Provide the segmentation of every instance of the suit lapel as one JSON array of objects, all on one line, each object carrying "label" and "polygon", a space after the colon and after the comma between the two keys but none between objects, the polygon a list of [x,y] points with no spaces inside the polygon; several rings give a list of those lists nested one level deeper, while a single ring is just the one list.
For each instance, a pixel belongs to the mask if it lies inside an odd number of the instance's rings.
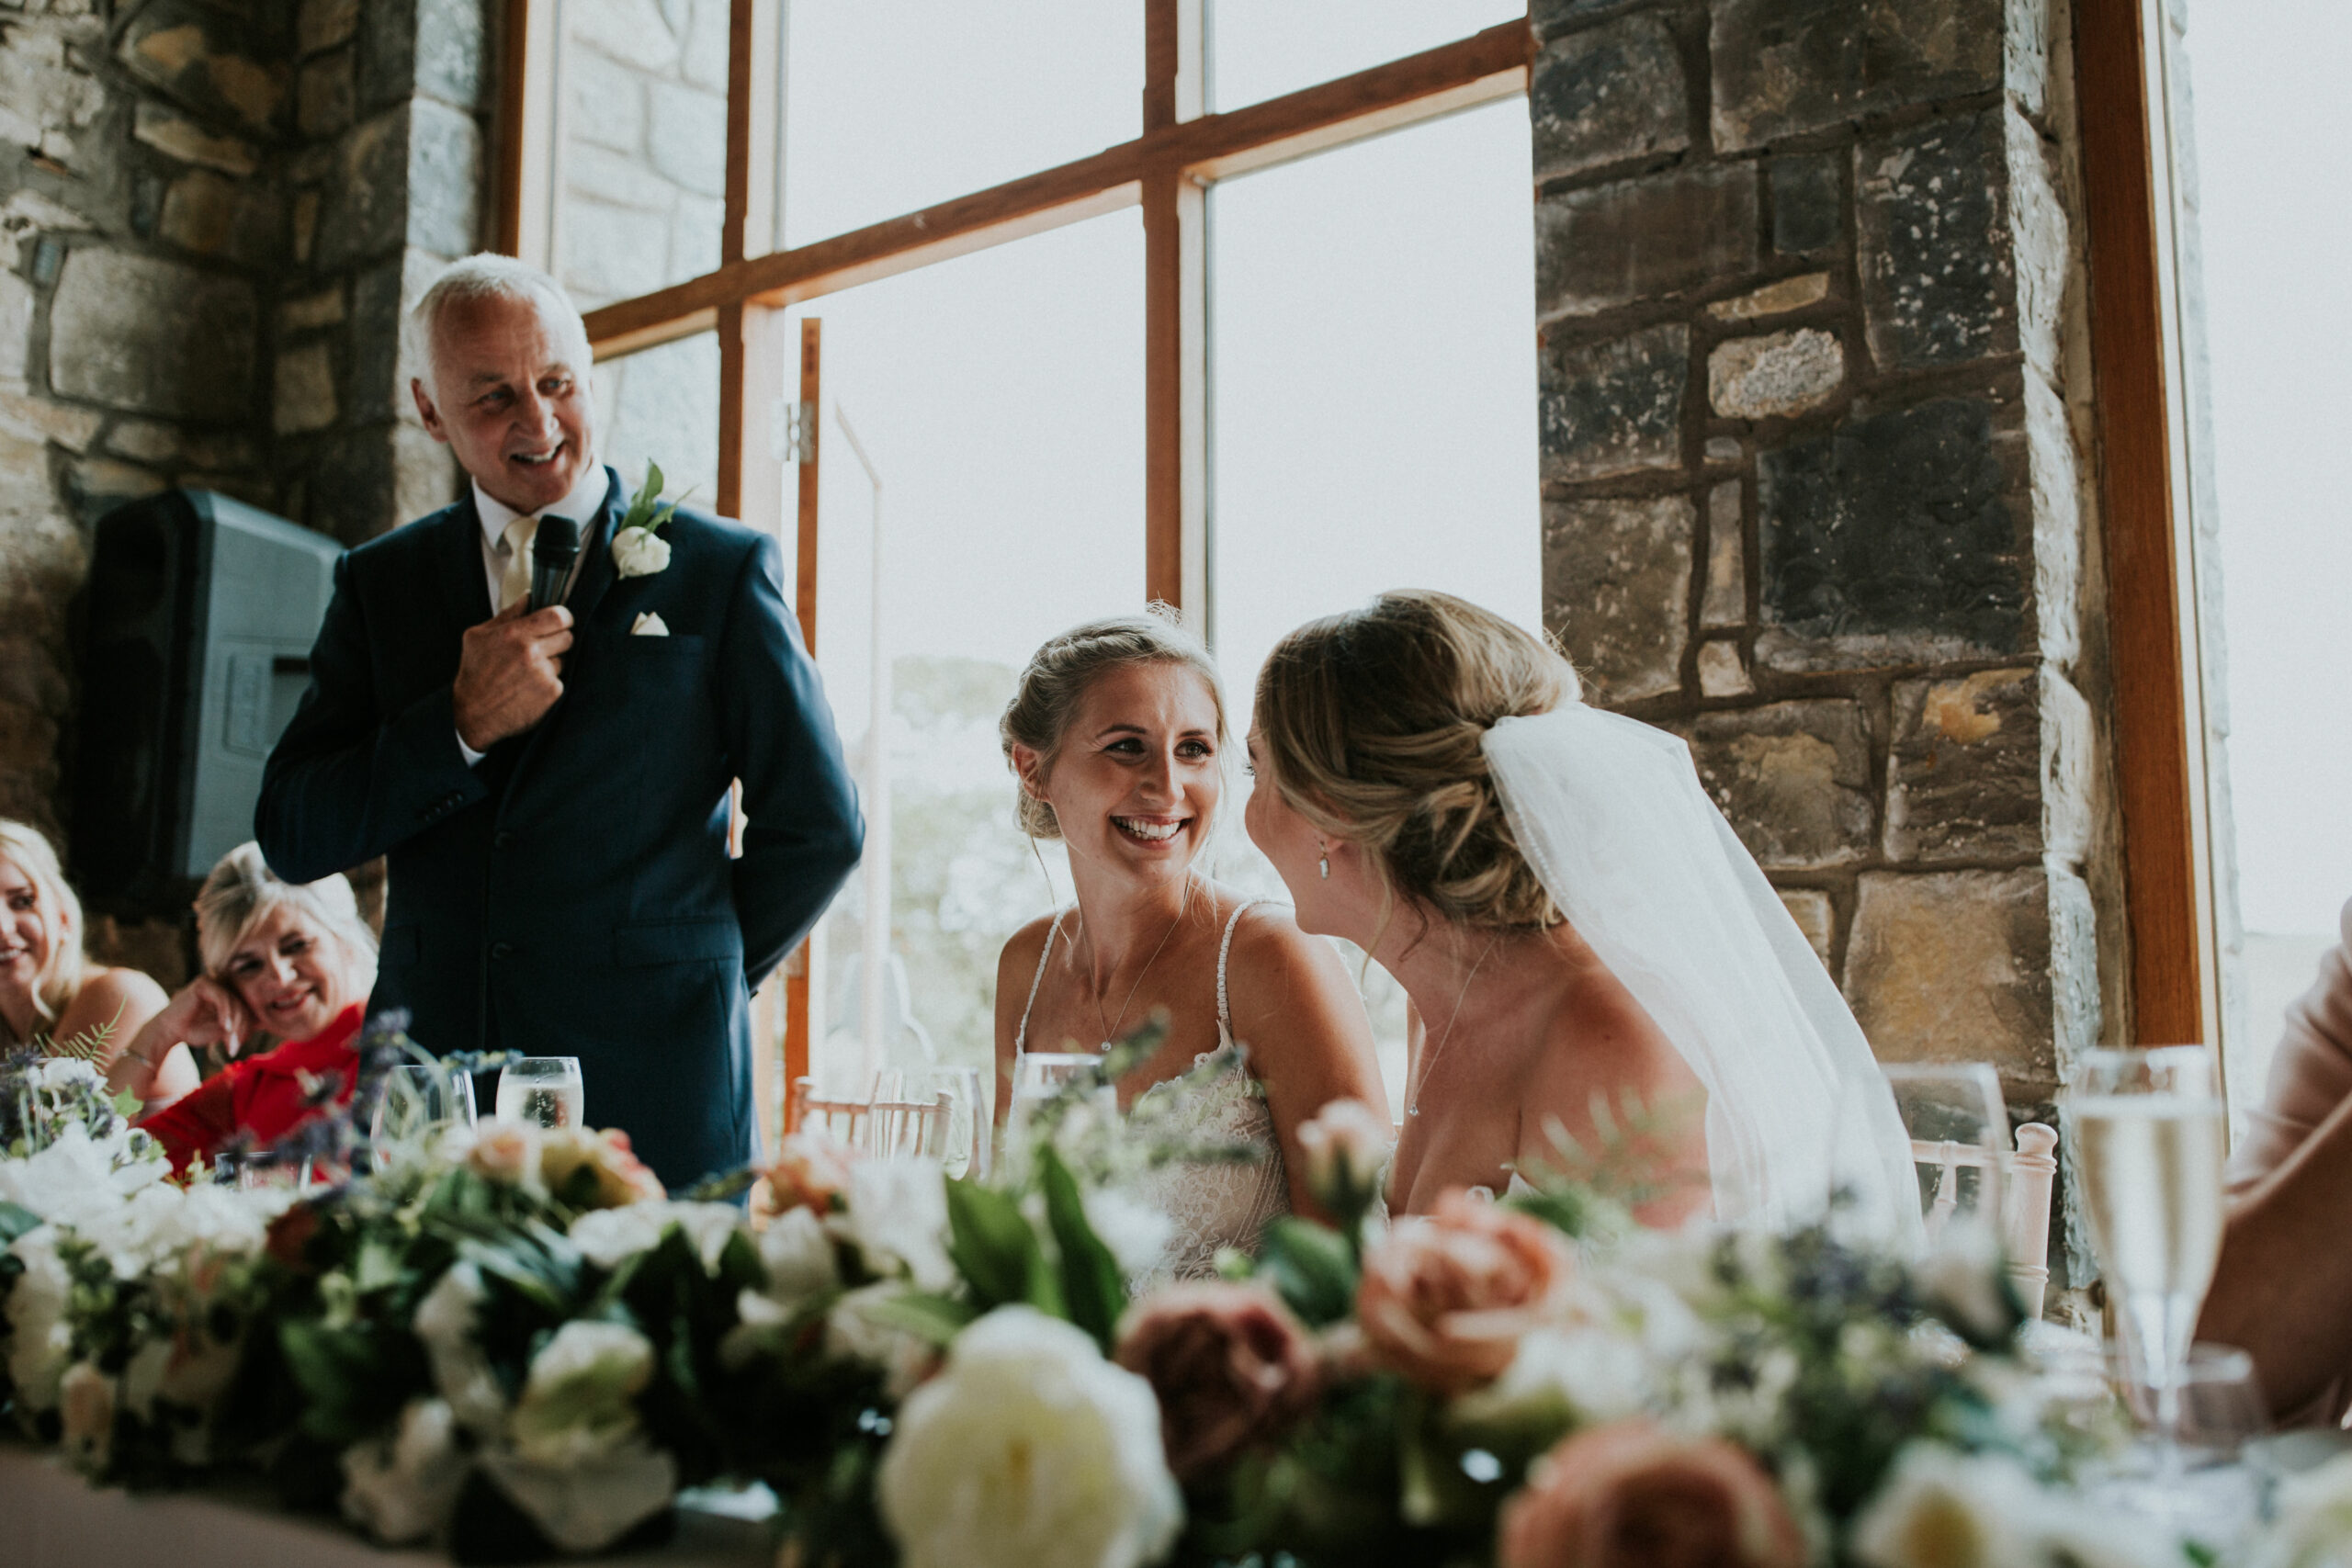
[{"label": "suit lapel", "polygon": [[450,510],[439,525],[444,532],[435,547],[444,598],[455,624],[461,631],[489,619],[492,613],[482,557],[480,516],[469,485],[467,492]]},{"label": "suit lapel", "polygon": [[[573,612],[575,642],[566,660],[565,682],[567,695],[581,676],[583,664],[594,657],[585,633],[593,614],[616,580],[609,544],[620,512],[620,485],[616,475],[608,468],[605,502],[594,526],[587,547],[590,552],[566,604]],[[526,734],[505,786],[502,805],[514,798],[520,781],[533,767],[562,719],[567,699],[560,697],[552,709]],[[486,584],[477,570],[478,588],[486,593]]]}]

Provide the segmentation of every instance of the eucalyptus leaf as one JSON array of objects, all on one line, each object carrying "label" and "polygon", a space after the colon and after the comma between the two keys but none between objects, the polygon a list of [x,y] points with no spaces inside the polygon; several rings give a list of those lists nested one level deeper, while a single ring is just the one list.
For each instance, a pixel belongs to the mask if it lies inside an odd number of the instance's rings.
[{"label": "eucalyptus leaf", "polygon": [[1028,1303],[1058,1316],[1062,1314],[1058,1288],[1034,1230],[1021,1212],[1017,1198],[968,1180],[951,1179],[945,1183],[951,1232],[950,1255],[983,1309],[1013,1303]]},{"label": "eucalyptus leaf", "polygon": [[1114,1255],[1094,1232],[1086,1216],[1078,1184],[1055,1150],[1048,1145],[1038,1150],[1040,1185],[1046,1199],[1048,1222],[1059,1254],[1059,1287],[1069,1320],[1091,1335],[1107,1353],[1114,1344],[1117,1324],[1128,1303],[1125,1279]]}]

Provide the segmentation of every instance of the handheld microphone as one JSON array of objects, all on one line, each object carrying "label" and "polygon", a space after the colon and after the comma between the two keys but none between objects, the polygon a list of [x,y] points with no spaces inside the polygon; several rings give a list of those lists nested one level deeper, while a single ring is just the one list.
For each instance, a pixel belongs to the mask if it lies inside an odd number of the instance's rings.
[{"label": "handheld microphone", "polygon": [[543,516],[532,539],[533,562],[528,604],[532,614],[560,603],[579,552],[580,525],[571,519],[557,515]]}]

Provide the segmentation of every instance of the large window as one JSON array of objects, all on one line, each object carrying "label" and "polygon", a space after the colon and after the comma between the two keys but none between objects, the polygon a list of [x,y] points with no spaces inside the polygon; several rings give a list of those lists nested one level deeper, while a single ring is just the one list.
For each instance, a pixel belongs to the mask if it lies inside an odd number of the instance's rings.
[{"label": "large window", "polygon": [[[502,232],[589,305],[606,454],[634,476],[649,458],[783,542],[814,575],[792,585],[872,812],[888,801],[888,876],[852,885],[782,995],[783,1073],[873,1055],[860,1001],[870,911],[889,900],[882,1023],[892,1049],[919,1039],[944,1060],[986,1060],[995,952],[1011,928],[1067,895],[1066,873],[1016,835],[993,726],[1019,664],[1042,637],[1081,618],[1163,599],[1213,639],[1244,720],[1256,662],[1288,626],[1400,583],[1449,588],[1534,625],[1539,587],[1525,18],[1508,0],[1049,0],[1004,10],[928,0],[516,0]],[[1238,829],[1238,778],[1221,872],[1262,881]],[[1396,998],[1374,996],[1393,1075],[1403,1060]]]}]

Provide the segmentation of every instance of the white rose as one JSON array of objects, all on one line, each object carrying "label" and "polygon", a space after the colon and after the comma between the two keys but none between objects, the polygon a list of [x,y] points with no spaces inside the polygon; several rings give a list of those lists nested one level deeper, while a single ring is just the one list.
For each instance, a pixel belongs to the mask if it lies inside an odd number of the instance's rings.
[{"label": "white rose", "polygon": [[836,1231],[859,1247],[870,1270],[884,1274],[904,1270],[922,1290],[942,1292],[953,1286],[958,1276],[944,1245],[948,1224],[943,1172],[936,1164],[918,1159],[863,1159],[851,1168],[847,1211],[830,1219]]},{"label": "white rose", "polygon": [[1870,1568],[2013,1568],[2036,1561],[2031,1535],[2038,1489],[2030,1476],[2012,1461],[1990,1456],[1968,1456],[1934,1444],[1914,1443],[1904,1450],[1881,1490],[1857,1518],[1849,1543],[1854,1558]]},{"label": "white rose", "polygon": [[884,1372],[886,1391],[894,1398],[901,1398],[930,1373],[940,1359],[934,1343],[890,1323],[873,1310],[905,1292],[904,1284],[893,1281],[874,1284],[846,1292],[833,1306],[825,1319],[825,1349],[831,1357],[863,1362]]},{"label": "white rose", "polygon": [[459,1424],[483,1437],[496,1436],[504,1420],[504,1400],[491,1364],[474,1339],[476,1311],[488,1295],[476,1265],[463,1261],[449,1269],[418,1303],[412,1325],[426,1351],[437,1391],[448,1403]]},{"label": "white rose", "polygon": [[671,1453],[634,1441],[620,1450],[588,1463],[551,1467],[516,1454],[494,1451],[481,1455],[479,1461],[483,1471],[556,1546],[571,1554],[596,1553],[672,1503],[678,1484],[675,1462]]},{"label": "white rose", "polygon": [[652,1250],[673,1226],[683,1228],[707,1272],[715,1272],[724,1249],[742,1222],[742,1213],[730,1204],[663,1200],[627,1205],[618,1208],[592,1211],[574,1221],[569,1236],[591,1262],[613,1271],[632,1257]]},{"label": "white rose", "polygon": [[2275,1497],[2275,1524],[2259,1536],[2246,1561],[2247,1568],[2335,1568],[2352,1549],[2352,1454],[2346,1454],[2280,1483]]},{"label": "white rose", "polygon": [[9,1326],[7,1369],[17,1397],[32,1412],[54,1408],[71,1349],[71,1330],[63,1316],[73,1282],[56,1249],[60,1233],[46,1224],[18,1238],[9,1249],[24,1269],[6,1299]]},{"label": "white rose", "polygon": [[908,1395],[876,1481],[880,1512],[909,1568],[1132,1568],[1159,1560],[1171,1548],[1182,1520],[1182,1496],[1163,1458],[1158,1405],[1148,1382],[1103,1359],[1091,1338],[1073,1325],[1018,1305],[991,1312],[957,1337],[943,1372]]},{"label": "white rose", "polygon": [[639,527],[630,527],[617,531],[610,547],[617,576],[624,579],[654,574],[665,570],[670,561],[671,547],[667,540],[649,530]]},{"label": "white rose", "polygon": [[1606,1422],[1638,1414],[1650,1405],[1653,1393],[1650,1370],[1638,1345],[1600,1330],[1540,1328],[1523,1337],[1511,1363],[1495,1382],[1457,1401],[1453,1410],[1464,1419],[1479,1424],[1573,1426]]},{"label": "white rose", "polygon": [[435,1533],[453,1509],[467,1471],[466,1456],[457,1448],[455,1416],[445,1401],[413,1400],[403,1409],[395,1434],[355,1445],[343,1452],[340,1462],[346,1481],[340,1503],[345,1517],[388,1546],[420,1541]]},{"label": "white rose", "polygon": [[110,1458],[116,1406],[116,1382],[87,1360],[74,1363],[63,1375],[59,1389],[62,1427],[62,1445],[69,1460],[78,1467],[94,1473],[103,1471]]},{"label": "white rose", "polygon": [[1082,1193],[1081,1204],[1090,1228],[1110,1251],[1122,1273],[1133,1280],[1148,1275],[1159,1267],[1176,1226],[1172,1218],[1163,1211],[1120,1189],[1105,1187]]},{"label": "white rose", "polygon": [[617,1450],[638,1429],[635,1398],[651,1380],[654,1352],[650,1343],[638,1330],[619,1324],[577,1320],[564,1324],[533,1359],[510,1423],[515,1453],[535,1464],[571,1466],[601,1461]]},{"label": "white rose", "polygon": [[100,1080],[95,1066],[89,1061],[68,1057],[52,1057],[42,1061],[35,1071],[36,1082],[42,1089],[58,1089],[73,1085],[96,1086]]},{"label": "white rose", "polygon": [[1342,1099],[1330,1101],[1298,1129],[1297,1138],[1306,1159],[1308,1189],[1328,1207],[1351,1211],[1374,1192],[1394,1147],[1395,1131],[1385,1116],[1357,1100]]},{"label": "white rose", "polygon": [[0,1201],[12,1202],[51,1221],[69,1223],[111,1207],[121,1192],[111,1154],[92,1139],[79,1123],[67,1126],[51,1145],[26,1157],[0,1160]]},{"label": "white rose", "polygon": [[767,1274],[766,1298],[787,1310],[841,1285],[832,1238],[814,1211],[797,1207],[774,1219],[760,1236],[759,1253]]}]

